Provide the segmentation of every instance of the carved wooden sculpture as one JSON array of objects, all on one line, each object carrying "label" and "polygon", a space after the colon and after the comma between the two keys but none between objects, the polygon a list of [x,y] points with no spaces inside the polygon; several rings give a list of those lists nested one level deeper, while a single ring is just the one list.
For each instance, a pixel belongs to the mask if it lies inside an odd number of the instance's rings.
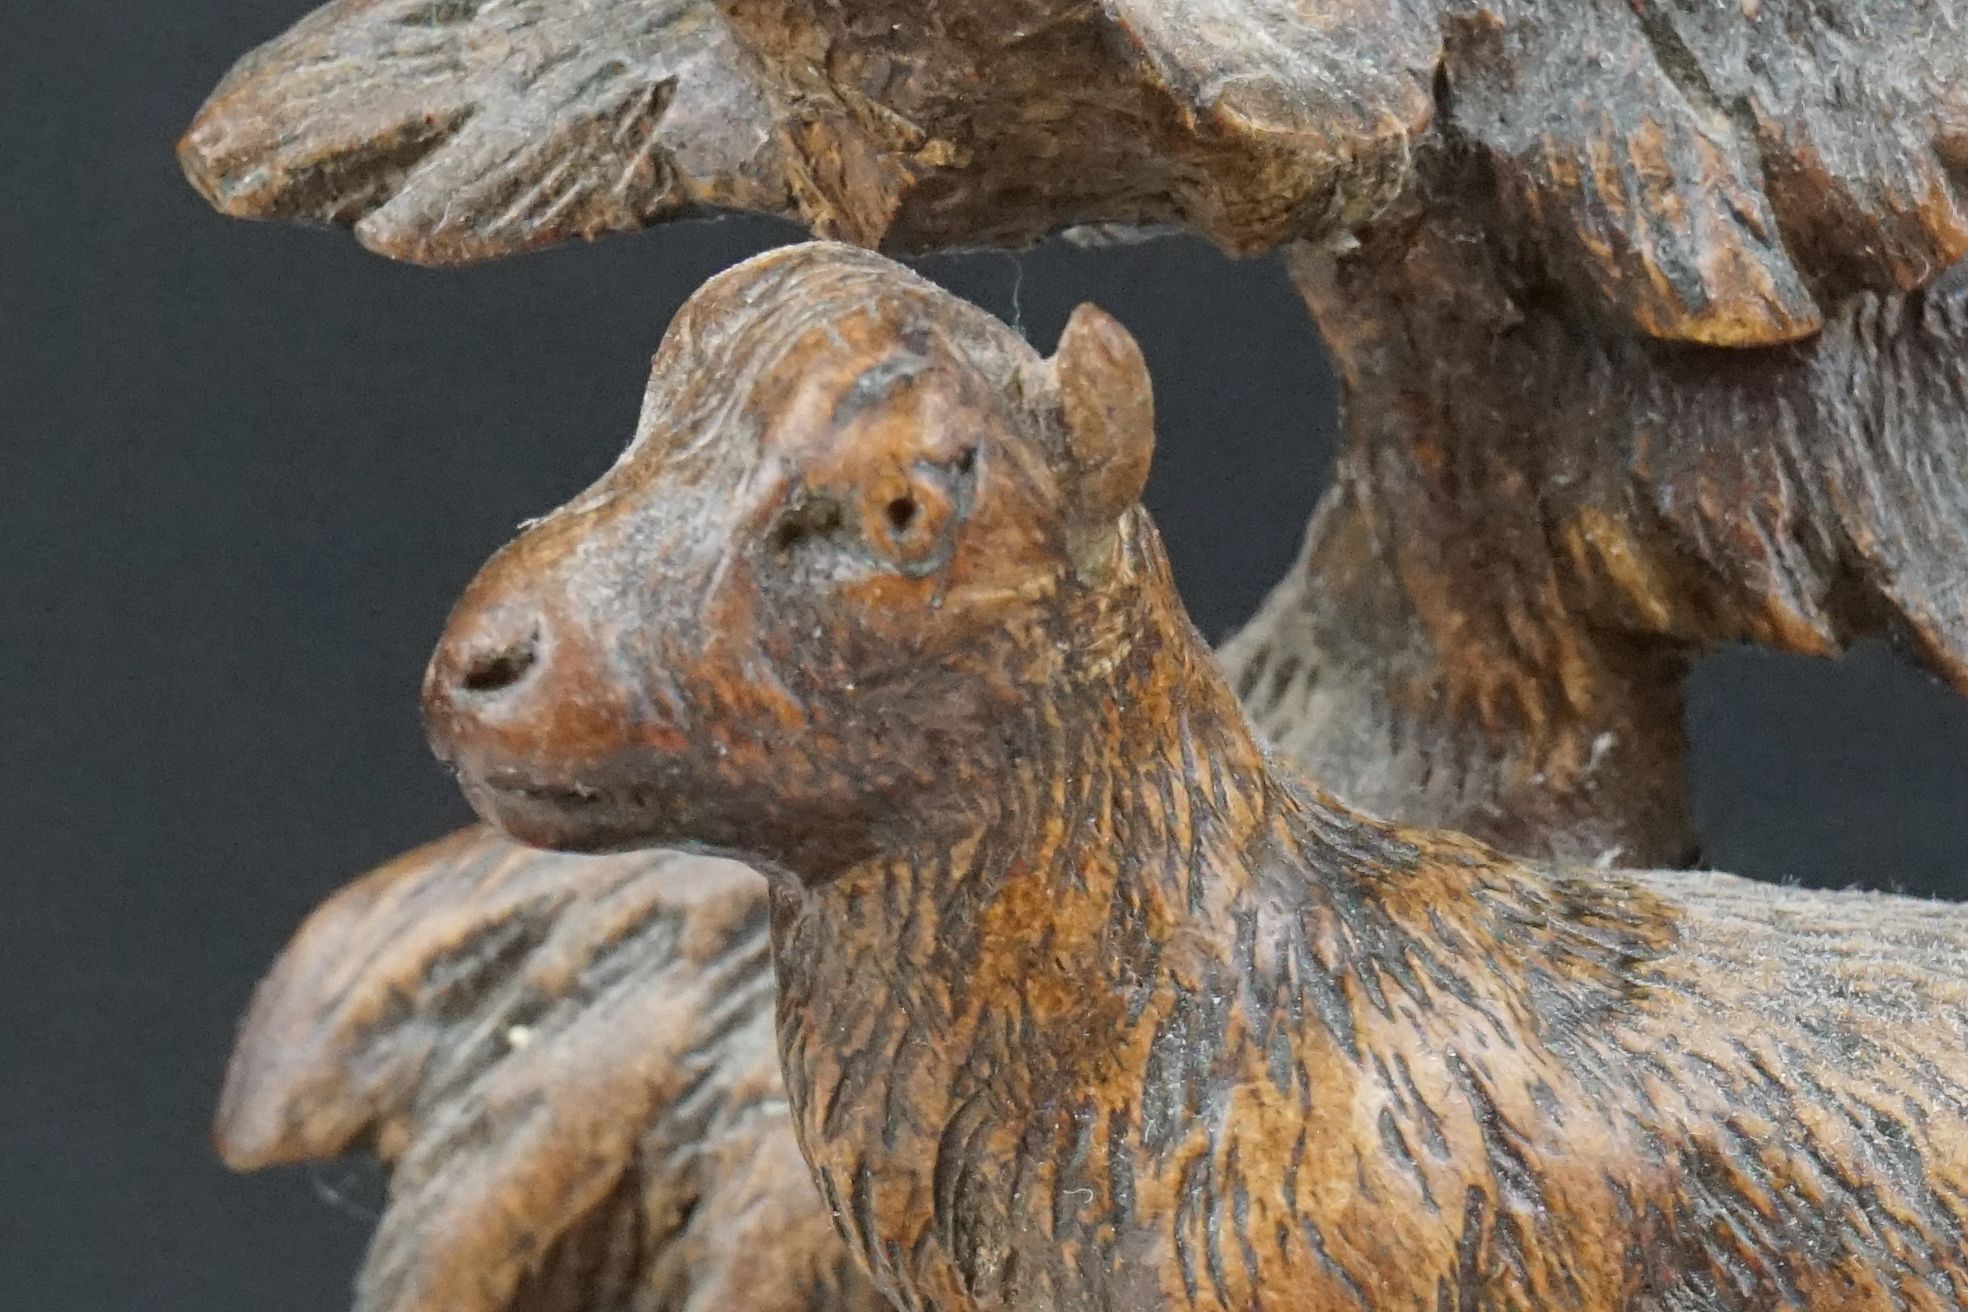
[{"label": "carved wooden sculpture", "polygon": [[1000,323],[876,256],[821,244],[756,258],[707,284],[665,338],[636,443],[602,480],[502,551],[460,601],[425,683],[433,740],[484,815],[525,840],[570,848],[679,843],[740,852],[769,875],[781,1059],[800,1141],[840,1229],[898,1308],[1560,1307],[1582,1310],[1955,1308],[1968,1297],[1968,911],[1882,895],[1781,890],[1720,875],[1570,872],[1515,860],[1457,835],[1379,823],[1342,805],[1269,757],[1176,598],[1156,533],[1137,503],[1154,438],[1147,372],[1124,329],[1084,306],[1048,362]]},{"label": "carved wooden sculpture", "polygon": [[[1743,639],[1818,654],[1882,633],[1957,687],[1968,688],[1968,450],[1963,301],[1945,272],[1968,248],[1960,185],[1968,154],[1968,35],[1946,4],[1757,0],[1692,8],[1622,0],[1256,4],[1249,0],[985,0],[961,5],[741,0],[341,0],[240,64],[185,138],[187,173],[229,213],[342,222],[382,253],[436,264],[481,259],[723,205],[796,215],[819,231],[900,250],[1027,240],[1072,224],[1180,223],[1237,252],[1282,247],[1344,375],[1349,440],[1299,566],[1224,659],[1262,732],[1340,796],[1379,815],[1462,829],[1526,855],[1669,865],[1694,852],[1682,774],[1680,679],[1700,650]],[[239,1056],[248,1071],[278,1046],[265,1014]],[[570,858],[534,857],[542,877],[578,878]],[[668,1079],[632,1054],[608,1054],[609,1067]],[[482,1014],[435,1017],[464,1040]],[[313,1024],[300,994],[281,1025]],[[561,1077],[594,1070],[570,1047]],[[557,1203],[527,1196],[544,1229]],[[335,1105],[320,1085],[294,1107]],[[425,1195],[398,1176],[399,1204]]]}]

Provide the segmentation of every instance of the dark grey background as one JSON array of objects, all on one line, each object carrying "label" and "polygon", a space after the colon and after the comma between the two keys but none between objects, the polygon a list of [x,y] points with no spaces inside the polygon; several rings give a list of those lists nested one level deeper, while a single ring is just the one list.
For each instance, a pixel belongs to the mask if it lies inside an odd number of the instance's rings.
[{"label": "dark grey background", "polygon": [[[696,224],[462,273],[391,267],[338,236],[230,223],[207,213],[175,174],[172,140],[231,57],[300,15],[304,0],[4,0],[0,15],[0,683],[0,1308],[325,1312],[343,1307],[377,1182],[357,1167],[231,1179],[208,1156],[204,1134],[233,1022],[254,980],[308,907],[364,867],[466,820],[466,811],[424,751],[413,698],[422,662],[456,590],[520,519],[555,504],[604,468],[630,432],[649,355],[674,307],[708,274],[794,233],[763,221]],[[1193,243],[1094,252],[1051,246],[1020,258],[983,255],[929,261],[930,273],[1026,327],[1048,349],[1072,304],[1095,298],[1136,330],[1157,374],[1164,438],[1151,496],[1197,619],[1214,636],[1235,625],[1287,565],[1330,458],[1334,397],[1312,333],[1275,262],[1232,263]],[[1968,893],[1968,705],[1875,651],[1836,666],[1744,654],[1721,657],[1699,676],[1692,718],[1701,806],[1715,863],[1753,874]]]}]

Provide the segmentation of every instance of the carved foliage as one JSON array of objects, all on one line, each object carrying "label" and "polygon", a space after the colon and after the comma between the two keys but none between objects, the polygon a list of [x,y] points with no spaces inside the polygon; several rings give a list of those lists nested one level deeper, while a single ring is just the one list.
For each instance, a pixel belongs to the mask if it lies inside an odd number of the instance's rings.
[{"label": "carved foliage", "polygon": [[527,850],[483,829],[467,831],[403,857],[344,890],[316,912],[259,988],[234,1055],[215,1135],[222,1154],[239,1169],[333,1155],[366,1144],[393,1167],[389,1198],[357,1291],[361,1312],[589,1312],[593,1309],[877,1310],[832,1232],[792,1138],[771,1035],[772,991],[762,883],[740,865],[664,852],[586,859]]},{"label": "carved foliage", "polygon": [[1371,5],[1338,5],[1331,11],[1251,0],[1189,0],[1174,6],[1006,0],[985,4],[871,2],[845,6],[802,0],[721,0],[739,37],[769,71],[786,109],[788,145],[806,216],[818,232],[903,250],[976,243],[1022,244],[1077,222],[1182,222],[1234,250],[1262,249],[1308,227],[1336,228],[1364,220],[1406,185],[1409,146],[1433,113],[1426,89],[1433,42]]},{"label": "carved foliage", "polygon": [[366,246],[395,258],[440,265],[496,257],[573,238],[636,228],[699,204],[779,212],[790,205],[764,96],[715,10],[699,0],[336,0],[244,59],[219,86],[186,135],[179,152],[189,178],[221,210],[241,216],[350,224]]}]

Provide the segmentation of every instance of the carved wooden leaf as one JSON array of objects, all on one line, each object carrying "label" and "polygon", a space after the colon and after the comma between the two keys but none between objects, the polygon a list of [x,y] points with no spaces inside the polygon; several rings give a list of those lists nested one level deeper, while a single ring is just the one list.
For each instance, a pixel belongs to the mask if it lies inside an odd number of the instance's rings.
[{"label": "carved wooden leaf", "polygon": [[435,264],[490,258],[580,237],[639,228],[697,204],[784,211],[788,195],[762,93],[708,0],[338,0],[240,61],[202,109],[179,149],[188,178],[223,212],[241,217],[309,220],[351,225],[364,245],[395,258]]},{"label": "carved wooden leaf", "polygon": [[536,852],[477,828],[411,853],[350,886],[314,914],[256,994],[229,1071],[215,1136],[227,1161],[239,1169],[338,1154],[365,1143],[393,1167],[389,1199],[357,1289],[360,1312],[568,1312],[605,1309],[879,1307],[836,1238],[791,1135],[777,1063],[763,881],[736,864],[663,852],[587,858]]},{"label": "carved wooden leaf", "polygon": [[1425,19],[1410,6],[1340,0],[1113,0],[1108,11],[1135,39],[1172,88],[1197,109],[1221,108],[1265,129],[1336,137],[1346,133],[1371,134],[1387,128],[1390,117],[1427,120],[1428,79],[1439,56],[1440,42]]},{"label": "carved wooden leaf", "polygon": [[1968,214],[1961,189],[1968,116],[1958,71],[1968,63],[1968,31],[1945,7],[1846,0],[1839,4],[1754,0],[1687,6],[1657,0],[1519,1],[1491,4],[1454,2],[1445,7],[1449,37],[1445,67],[1454,127],[1490,152],[1504,209],[1526,219],[1558,274],[1654,337],[1725,346],[1780,344],[1818,331],[1826,298],[1861,288],[1910,290],[1931,280],[1968,252]]},{"label": "carved wooden leaf", "polygon": [[1738,145],[1763,163],[1765,183],[1787,240],[1814,273],[1841,283],[1908,290],[1925,285],[1968,253],[1968,201],[1962,189],[1968,167],[1968,32],[1955,6],[1854,0],[1836,7],[1799,0],[1744,0],[1736,5],[1686,5],[1654,0],[1640,9],[1665,68],[1678,69],[1689,100],[1729,116],[1737,126]]}]

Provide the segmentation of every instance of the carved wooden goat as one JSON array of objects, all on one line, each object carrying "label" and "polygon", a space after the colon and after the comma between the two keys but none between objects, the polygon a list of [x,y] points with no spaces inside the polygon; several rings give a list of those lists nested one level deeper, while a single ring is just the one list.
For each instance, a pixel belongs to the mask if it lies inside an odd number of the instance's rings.
[{"label": "carved wooden goat", "polygon": [[771,875],[781,1054],[801,1143],[842,1232],[901,1308],[1564,1308],[1600,1310],[1955,1308],[1968,1292],[1968,912],[1889,896],[1776,890],[1726,876],[1633,872],[1575,877],[1446,833],[1389,826],[1349,810],[1269,758],[1175,596],[1156,533],[1136,501],[1153,441],[1148,380],[1131,338],[1096,310],[1077,314],[1050,362],[997,322],[870,254],[810,245],[754,260],[705,287],[665,339],[638,441],[603,480],[496,557],[459,604],[426,685],[433,740],[486,816],[529,841],[584,848],[660,842],[740,852]]}]

